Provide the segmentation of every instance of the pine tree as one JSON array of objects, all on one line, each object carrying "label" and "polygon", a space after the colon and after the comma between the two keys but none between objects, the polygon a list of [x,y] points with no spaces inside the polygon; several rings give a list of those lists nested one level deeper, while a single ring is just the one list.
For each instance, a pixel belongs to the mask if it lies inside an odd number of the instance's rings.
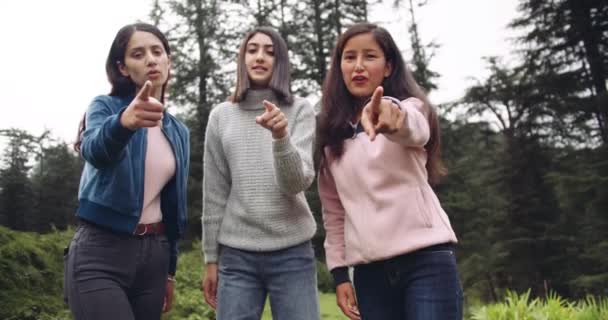
[{"label": "pine tree", "polygon": [[[437,89],[438,87],[435,81],[440,75],[436,72],[431,70],[429,67],[432,56],[427,53],[427,49],[434,50],[439,46],[432,42],[427,45],[423,45],[421,38],[420,38],[418,25],[415,16],[414,4],[413,0],[409,0],[410,23],[408,29],[410,36],[412,51],[412,57],[410,63],[412,64],[414,76],[419,85],[427,92]],[[418,6],[426,5],[426,1],[423,3],[419,3]]]},{"label": "pine tree", "polygon": [[484,122],[470,123],[460,120],[451,121],[443,120],[441,124],[442,134],[442,154],[449,173],[436,189],[442,206],[448,215],[459,241],[457,249],[460,276],[468,294],[478,295],[484,301],[497,301],[502,295],[502,287],[499,280],[509,267],[504,260],[508,252],[499,240],[501,234],[501,226],[505,224],[507,215],[507,201],[498,183],[501,172],[497,166],[500,161],[499,153],[503,145],[500,134],[491,129],[489,124]]},{"label": "pine tree", "polygon": [[534,294],[542,294],[555,278],[555,269],[545,263],[552,258],[545,249],[560,236],[552,232],[559,219],[560,212],[554,192],[545,177],[552,165],[551,157],[547,145],[552,136],[551,126],[559,120],[544,93],[536,84],[536,75],[525,65],[509,68],[501,65],[497,59],[493,58],[488,61],[491,73],[488,79],[468,89],[463,101],[470,115],[476,115],[495,120],[494,125],[503,138],[503,146],[495,160],[499,173],[494,184],[506,199],[505,218],[500,230],[493,242],[500,243],[506,254],[501,263],[505,272],[499,279],[499,283],[502,287],[520,290],[525,290],[531,287]]},{"label": "pine tree", "polygon": [[407,29],[410,39],[412,55],[408,62],[411,66],[415,78],[417,82],[427,93],[438,88],[436,81],[440,76],[439,72],[433,71],[430,67],[430,63],[435,51],[440,46],[433,41],[425,45],[420,36],[419,26],[416,17],[416,7],[420,8],[427,4],[429,0],[393,0],[393,5],[395,9],[401,9],[403,6],[409,15],[409,20],[407,20]]},{"label": "pine tree", "polygon": [[[42,156],[34,168],[34,173],[31,179],[33,188],[38,196],[38,200],[35,210],[35,217],[30,220],[30,229],[39,232],[45,232],[50,230],[54,227],[64,229],[69,225],[75,223],[75,214],[78,204],[78,192],[79,182],[83,164],[82,159],[72,152],[69,147],[64,141],[42,149]],[[40,160],[44,158],[44,163]]]},{"label": "pine tree", "polygon": [[4,168],[0,169],[0,223],[14,230],[28,230],[29,220],[33,215],[36,198],[29,177],[29,172],[31,167],[28,163],[32,157],[35,147],[31,139],[33,137],[22,130],[16,129],[2,129],[0,134],[9,138],[9,142],[5,150],[4,159]]},{"label": "pine tree", "polygon": [[561,107],[560,111],[579,127],[586,128],[591,120],[595,123],[591,137],[602,143],[608,142],[608,98],[606,86],[608,67],[608,23],[608,0],[560,0],[552,1],[530,0],[520,0],[519,9],[521,16],[510,25],[517,30],[523,30],[524,34],[521,39],[525,59],[535,66],[537,73],[542,75],[538,80],[538,86],[553,88],[552,94],[562,97],[563,103],[555,107]]}]

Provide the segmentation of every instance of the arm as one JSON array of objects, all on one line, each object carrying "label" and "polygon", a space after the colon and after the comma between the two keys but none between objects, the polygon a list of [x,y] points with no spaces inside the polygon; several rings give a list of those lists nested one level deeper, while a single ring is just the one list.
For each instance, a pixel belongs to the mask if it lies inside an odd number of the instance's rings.
[{"label": "arm", "polygon": [[218,246],[217,240],[231,186],[231,178],[229,168],[224,154],[220,137],[218,133],[219,126],[217,113],[212,111],[210,115],[205,138],[204,160],[203,167],[203,209],[202,220],[203,250],[206,263],[213,263],[217,262]]},{"label": "arm", "polygon": [[401,125],[395,133],[387,134],[385,136],[392,141],[407,147],[423,147],[428,141],[430,137],[430,129],[426,107],[422,101],[416,98],[411,98],[401,101],[391,97],[386,97],[383,99],[388,99],[399,107],[399,111],[402,115],[403,119]]},{"label": "arm", "polygon": [[326,167],[319,172],[318,185],[318,190],[322,206],[322,214],[326,236],[324,245],[326,254],[326,261],[334,279],[336,285],[350,281],[347,272],[347,265],[345,259],[345,247],[344,232],[345,212],[337,191],[334,179],[328,167]]},{"label": "arm", "polygon": [[308,102],[304,102],[304,104],[299,111],[294,120],[292,127],[292,134],[273,141],[273,148],[275,177],[280,189],[289,194],[296,194],[305,190],[310,186],[315,176],[312,152],[313,148],[316,121],[312,107]]},{"label": "arm", "polygon": [[123,157],[125,146],[127,145],[135,131],[129,130],[121,125],[120,118],[126,108],[121,109],[117,114],[113,113],[111,109],[106,103],[103,96],[95,98],[89,107],[86,113],[86,129],[83,134],[81,149],[81,154],[85,160],[97,168],[115,163]]}]

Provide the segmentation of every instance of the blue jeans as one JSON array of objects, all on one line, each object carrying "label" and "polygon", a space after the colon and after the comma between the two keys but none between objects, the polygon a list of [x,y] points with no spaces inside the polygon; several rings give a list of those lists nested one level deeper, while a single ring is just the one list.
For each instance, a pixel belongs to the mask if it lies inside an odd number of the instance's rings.
[{"label": "blue jeans", "polygon": [[320,318],[318,299],[316,273],[316,264],[311,242],[309,241],[286,249],[269,252],[252,252],[221,246],[219,256],[217,320],[260,320],[267,294],[269,297],[273,320],[316,320]]},{"label": "blue jeans", "polygon": [[354,273],[354,284],[360,312],[363,320],[395,320],[399,319],[408,320],[462,320],[462,312],[463,294],[457,271],[454,253],[450,245],[440,245],[381,261],[355,266]]}]

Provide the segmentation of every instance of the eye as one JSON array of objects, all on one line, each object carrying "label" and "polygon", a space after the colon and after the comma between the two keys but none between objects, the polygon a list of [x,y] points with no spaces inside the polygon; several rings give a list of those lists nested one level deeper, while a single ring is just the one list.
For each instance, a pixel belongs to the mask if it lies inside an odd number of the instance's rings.
[{"label": "eye", "polygon": [[135,58],[136,59],[140,59],[142,56],[143,58],[143,56],[142,52],[138,51],[133,53],[132,53],[131,57]]},{"label": "eye", "polygon": [[353,55],[345,55],[343,58],[344,60],[349,61],[354,60],[355,56]]},{"label": "eye", "polygon": [[271,56],[274,56],[274,51],[272,50],[267,50],[266,53]]},{"label": "eye", "polygon": [[367,59],[371,60],[376,58],[377,56],[374,54],[367,54],[366,57]]},{"label": "eye", "polygon": [[153,52],[154,55],[159,56],[163,54],[163,50],[161,49],[154,49]]}]

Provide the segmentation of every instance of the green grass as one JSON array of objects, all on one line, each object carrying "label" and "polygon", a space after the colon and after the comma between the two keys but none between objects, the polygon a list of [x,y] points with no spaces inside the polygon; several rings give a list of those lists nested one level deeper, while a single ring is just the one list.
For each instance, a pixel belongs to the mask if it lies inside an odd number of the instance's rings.
[{"label": "green grass", "polygon": [[[335,294],[331,293],[320,293],[319,298],[320,303],[321,319],[347,319],[343,314],[339,308],[336,303]],[[271,312],[268,302],[265,307],[263,315],[262,320],[272,320]]]},{"label": "green grass", "polygon": [[[62,263],[62,249],[69,241],[74,231],[70,230],[41,235],[33,233],[11,231],[0,226],[0,275],[0,318],[4,320],[45,320],[72,319],[62,299],[63,268]],[[566,300],[554,294],[545,299],[530,297],[529,293],[517,294],[510,291],[500,303],[485,305],[473,303],[468,308],[466,320],[608,320],[608,297],[589,297],[579,301]],[[195,242],[191,246],[183,245],[180,257],[177,276],[176,298],[173,310],[162,318],[165,320],[215,320],[214,312],[204,303],[200,289],[202,262],[199,243]],[[335,295],[331,293],[320,293],[321,319],[345,319],[335,302]],[[324,269],[319,268],[322,287],[328,287],[331,275]],[[271,319],[271,311],[267,304],[262,319]]]},{"label": "green grass", "polygon": [[573,302],[564,299],[555,294],[551,294],[546,299],[530,298],[530,291],[520,294],[513,292],[508,292],[504,301],[500,303],[477,307],[472,308],[472,319],[475,320],[608,320],[608,299],[604,298],[595,298],[590,296],[585,300]]},{"label": "green grass", "polygon": [[63,275],[63,247],[67,245],[73,233],[72,230],[41,235],[34,233],[13,231],[1,226],[0,228],[0,289],[0,319],[9,320],[42,320],[51,319],[51,315],[61,315],[60,319],[67,314],[62,297]]}]

